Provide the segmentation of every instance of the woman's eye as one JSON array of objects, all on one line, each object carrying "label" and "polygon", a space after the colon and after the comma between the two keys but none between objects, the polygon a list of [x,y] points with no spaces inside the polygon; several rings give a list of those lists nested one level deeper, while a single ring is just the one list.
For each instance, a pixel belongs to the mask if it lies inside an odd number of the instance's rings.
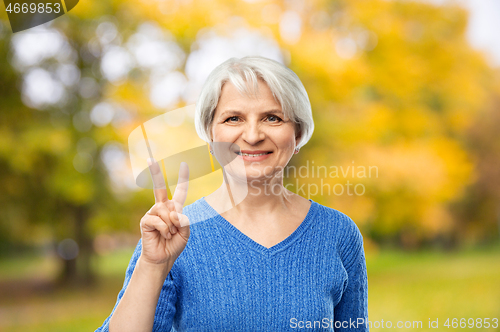
[{"label": "woman's eye", "polygon": [[238,121],[238,117],[237,116],[233,116],[228,118],[224,121],[227,122],[234,122]]},{"label": "woman's eye", "polygon": [[278,122],[282,121],[282,119],[276,116],[272,115],[270,115],[269,117],[268,115],[268,120],[272,122]]}]

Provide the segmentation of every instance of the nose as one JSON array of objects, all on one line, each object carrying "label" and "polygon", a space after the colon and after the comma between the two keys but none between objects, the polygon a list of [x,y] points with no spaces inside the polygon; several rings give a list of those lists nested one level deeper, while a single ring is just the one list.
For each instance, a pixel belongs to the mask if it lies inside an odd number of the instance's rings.
[{"label": "nose", "polygon": [[254,145],[264,140],[266,136],[264,132],[263,132],[258,124],[254,123],[255,124],[247,124],[244,129],[242,135],[243,140],[250,145]]}]

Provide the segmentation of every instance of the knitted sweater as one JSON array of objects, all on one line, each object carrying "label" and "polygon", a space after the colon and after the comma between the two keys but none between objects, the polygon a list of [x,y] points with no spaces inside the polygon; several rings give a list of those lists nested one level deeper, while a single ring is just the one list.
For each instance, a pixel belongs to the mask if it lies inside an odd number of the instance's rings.
[{"label": "knitted sweater", "polygon": [[[191,223],[190,235],[187,245],[175,262],[164,283],[156,309],[153,331],[294,331],[298,330],[317,331],[368,331],[367,288],[367,278],[362,236],[354,222],[345,214],[312,201],[307,216],[295,231],[286,239],[270,248],[260,245],[241,232],[215,211],[202,197],[183,209]],[[141,241],[139,241],[126,272],[123,288],[118,295],[114,310],[124,294],[141,251]],[[108,332],[110,315],[97,331]]]}]

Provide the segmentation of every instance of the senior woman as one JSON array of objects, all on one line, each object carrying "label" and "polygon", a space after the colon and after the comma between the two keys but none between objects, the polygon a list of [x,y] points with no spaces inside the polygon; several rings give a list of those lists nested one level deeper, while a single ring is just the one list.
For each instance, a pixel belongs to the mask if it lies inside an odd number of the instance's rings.
[{"label": "senior woman", "polygon": [[[160,170],[156,163],[150,163],[156,202],[140,221],[142,235],[128,267],[124,284],[112,313],[97,331],[291,331],[302,328],[325,331],[367,331],[367,278],[362,236],[354,222],[345,214],[288,191],[283,185],[283,169],[289,161],[310,138],[314,127],[309,99],[303,85],[295,73],[278,62],[260,57],[246,57],[239,59],[233,58],[219,65],[208,77],[196,106],[195,124],[199,136],[211,144],[213,154],[217,156],[217,143],[226,144],[227,152],[242,163],[243,170],[230,163],[224,168],[224,181],[219,189],[182,209],[186,197],[188,173],[186,165],[182,165],[174,197],[168,201]],[[233,198],[243,191],[247,195],[235,205]]]}]

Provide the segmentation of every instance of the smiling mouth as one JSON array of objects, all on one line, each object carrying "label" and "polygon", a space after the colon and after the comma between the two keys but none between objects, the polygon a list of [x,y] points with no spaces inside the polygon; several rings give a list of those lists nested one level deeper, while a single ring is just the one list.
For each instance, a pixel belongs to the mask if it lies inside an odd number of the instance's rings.
[{"label": "smiling mouth", "polygon": [[241,156],[247,156],[254,157],[266,155],[271,153],[273,152],[267,152],[256,154],[245,153],[239,152],[237,152],[235,153]]}]

